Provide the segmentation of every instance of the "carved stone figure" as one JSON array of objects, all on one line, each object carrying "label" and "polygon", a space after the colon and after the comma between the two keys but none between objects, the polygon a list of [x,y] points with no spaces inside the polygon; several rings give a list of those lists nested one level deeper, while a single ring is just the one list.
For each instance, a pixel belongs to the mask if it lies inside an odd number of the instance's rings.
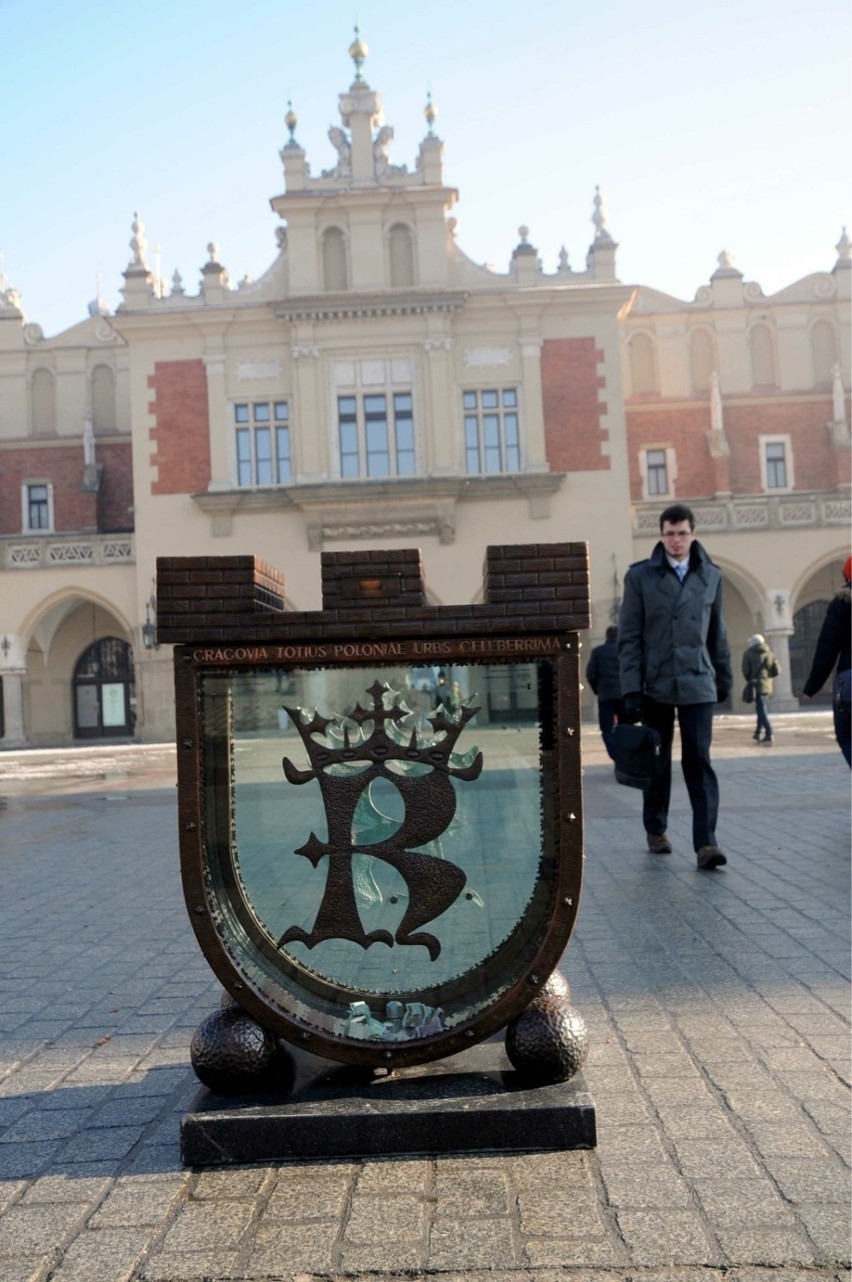
[{"label": "carved stone figure", "polygon": [[394,136],[394,131],[391,126],[385,125],[378,130],[373,144],[374,164],[375,174],[379,176],[388,173],[391,169],[388,152],[389,146]]},{"label": "carved stone figure", "polygon": [[343,129],[337,126],[331,126],[327,135],[338,153],[338,162],[333,172],[335,176],[343,177],[351,175],[351,145]]}]

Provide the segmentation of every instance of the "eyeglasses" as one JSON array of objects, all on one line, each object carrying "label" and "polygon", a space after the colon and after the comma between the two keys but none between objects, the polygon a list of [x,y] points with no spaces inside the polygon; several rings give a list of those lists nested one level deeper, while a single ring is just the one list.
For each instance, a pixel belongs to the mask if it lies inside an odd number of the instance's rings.
[{"label": "eyeglasses", "polygon": [[669,540],[689,538],[693,537],[694,532],[690,530],[684,531],[670,531],[661,533],[661,538],[665,540]]}]

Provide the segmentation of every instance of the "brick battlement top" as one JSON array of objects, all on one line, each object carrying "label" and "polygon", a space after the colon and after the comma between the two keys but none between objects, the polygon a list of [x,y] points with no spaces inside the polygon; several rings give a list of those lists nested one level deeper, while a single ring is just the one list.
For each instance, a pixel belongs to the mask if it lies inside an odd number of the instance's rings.
[{"label": "brick battlement top", "polygon": [[321,611],[295,612],[284,609],[284,573],[254,556],[160,557],[157,561],[157,639],[168,644],[211,645],[354,639],[466,636],[481,634],[522,635],[528,633],[578,631],[590,627],[588,544],[579,542],[488,546],[483,567],[483,603],[472,605],[427,606],[420,549],[321,553],[323,607]]}]

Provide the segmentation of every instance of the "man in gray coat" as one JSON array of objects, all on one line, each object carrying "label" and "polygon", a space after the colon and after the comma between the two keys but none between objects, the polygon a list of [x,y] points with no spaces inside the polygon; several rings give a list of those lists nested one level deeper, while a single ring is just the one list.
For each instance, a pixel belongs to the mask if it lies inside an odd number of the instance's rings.
[{"label": "man in gray coat", "polygon": [[652,726],[661,735],[661,756],[657,779],[643,794],[643,819],[650,852],[669,855],[672,848],[666,832],[671,786],[671,761],[675,712],[681,733],[682,769],[693,812],[693,839],[699,870],[713,870],[728,862],[715,841],[719,799],[718,782],[710,760],[714,704],[726,700],[734,683],[722,601],[721,574],[694,535],[694,515],[688,507],[673,504],[660,515],[661,538],[649,558],[630,567],[625,579],[618,640],[625,720]]}]

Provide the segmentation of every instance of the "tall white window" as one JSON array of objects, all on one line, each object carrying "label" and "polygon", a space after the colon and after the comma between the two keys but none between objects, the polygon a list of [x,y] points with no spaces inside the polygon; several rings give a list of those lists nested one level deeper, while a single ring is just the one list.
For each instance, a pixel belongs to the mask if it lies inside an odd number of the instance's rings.
[{"label": "tall white window", "polygon": [[234,405],[236,474],[238,486],[270,486],[287,483],[291,477],[291,448],[289,424],[289,406],[287,401],[280,400],[271,402],[242,402]]},{"label": "tall white window", "polygon": [[463,391],[463,409],[465,444],[465,464],[467,473],[519,472],[521,467],[517,387]]},{"label": "tall white window", "polygon": [[711,386],[712,374],[716,364],[713,339],[709,331],[702,329],[695,329],[690,336],[690,361],[692,385],[694,391],[698,392],[709,390]]},{"label": "tall white window", "polygon": [[348,277],[346,245],[343,233],[339,228],[331,227],[324,232],[322,243],[323,277],[325,291],[336,291],[348,289]]},{"label": "tall white window", "polygon": [[337,401],[340,474],[343,478],[378,477],[413,475],[416,469],[414,433],[413,399],[410,391],[388,391],[339,395]]},{"label": "tall white window", "polygon": [[46,482],[33,482],[22,485],[21,493],[22,505],[22,532],[27,533],[53,532],[54,527],[53,496],[53,485]]},{"label": "tall white window", "polygon": [[639,454],[639,464],[642,483],[642,497],[647,500],[664,497],[673,498],[676,475],[676,463],[675,452],[671,447],[657,446],[641,450]]},{"label": "tall white window", "polygon": [[667,463],[665,450],[657,449],[647,450],[646,457],[649,496],[658,496],[668,494],[669,489]]},{"label": "tall white window", "polygon": [[633,335],[629,343],[630,366],[632,389],[633,393],[657,392],[657,379],[655,350],[653,341],[649,335],[640,332]]},{"label": "tall white window", "polygon": [[789,436],[775,436],[773,437],[761,437],[759,443],[761,454],[761,474],[764,491],[790,491],[794,485],[792,450]]}]

